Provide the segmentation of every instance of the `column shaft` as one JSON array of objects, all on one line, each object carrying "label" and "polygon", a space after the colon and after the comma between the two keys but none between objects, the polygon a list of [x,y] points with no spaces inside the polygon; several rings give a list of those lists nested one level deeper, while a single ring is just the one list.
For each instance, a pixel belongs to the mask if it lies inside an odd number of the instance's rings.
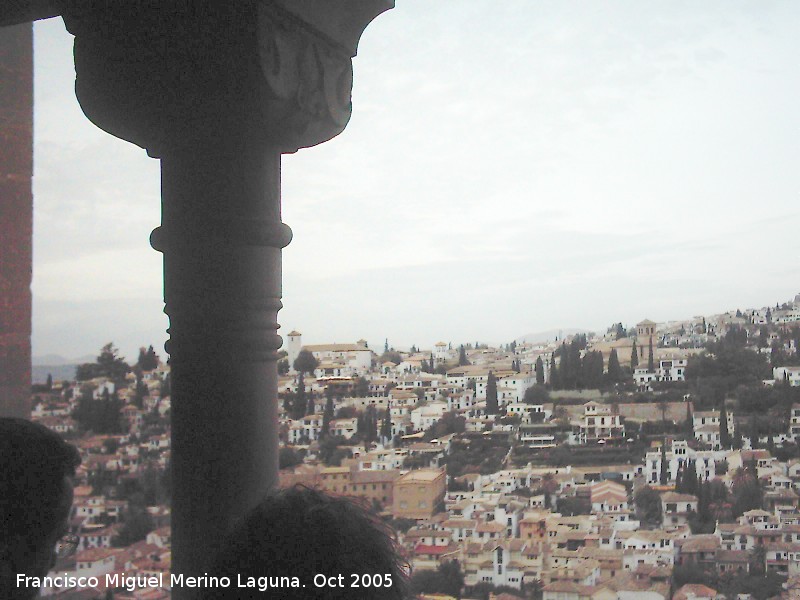
[{"label": "column shaft", "polygon": [[[165,311],[171,319],[167,349],[170,355],[172,404],[172,465],[173,497],[172,526],[173,572],[200,576],[208,567],[227,528],[246,513],[277,481],[278,459],[277,379],[276,356],[282,340],[277,334],[277,313],[281,306],[281,248],[289,243],[291,232],[280,220],[280,151],[256,143],[244,142],[225,145],[218,143],[166,152],[162,157],[162,227],[153,232],[152,245],[164,253]],[[174,590],[175,598],[189,597],[187,591]]]}]

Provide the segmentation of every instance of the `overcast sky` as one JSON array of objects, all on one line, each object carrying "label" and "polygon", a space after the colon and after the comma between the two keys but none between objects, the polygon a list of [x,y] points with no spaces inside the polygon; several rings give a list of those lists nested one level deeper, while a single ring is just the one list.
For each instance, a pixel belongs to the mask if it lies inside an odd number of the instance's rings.
[{"label": "overcast sky", "polygon": [[[664,321],[788,300],[800,291],[800,249],[798,245],[800,129],[800,2],[668,1],[400,0],[367,28],[354,63],[353,117],[345,133],[325,144],[283,158],[283,217],[295,234],[284,254],[283,334],[298,328],[306,343],[369,341],[372,348],[433,345],[436,341],[502,343],[531,332],[557,328],[605,328],[613,322]],[[34,331],[33,354],[55,353],[70,357],[93,353],[112,339],[131,360],[140,345],[162,346],[168,321],[162,312],[161,255],[150,248],[147,236],[159,223],[159,165],[139,148],[105,134],[86,120],[73,97],[72,39],[59,18],[36,24]]]}]

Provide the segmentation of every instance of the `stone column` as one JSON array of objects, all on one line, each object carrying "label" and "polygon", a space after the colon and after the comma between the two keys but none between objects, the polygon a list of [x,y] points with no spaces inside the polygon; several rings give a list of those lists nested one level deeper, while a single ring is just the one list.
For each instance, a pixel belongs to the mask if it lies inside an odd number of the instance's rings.
[{"label": "stone column", "polygon": [[32,24],[26,24],[0,28],[0,416],[30,417],[31,356],[32,221],[33,215],[32,192],[33,142],[33,61]]},{"label": "stone column", "polygon": [[200,146],[172,149],[162,154],[162,226],[151,235],[152,246],[164,253],[165,302],[170,321],[168,345],[172,382],[173,563],[174,573],[191,573],[204,564],[230,525],[243,516],[277,481],[277,351],[281,345],[277,320],[281,294],[281,249],[290,242],[291,230],[280,219],[280,151],[254,140],[215,141]]},{"label": "stone column", "polygon": [[[65,0],[64,21],[74,35],[78,100],[89,119],[113,135],[140,145],[162,162],[162,225],[151,234],[151,245],[164,253],[165,303],[170,322],[168,348],[171,364],[173,505],[172,522],[173,572],[197,576],[206,572],[226,530],[277,483],[277,351],[281,345],[277,321],[281,292],[281,249],[289,243],[292,234],[280,219],[280,154],[326,141],[344,130],[351,111],[352,59],[363,29],[376,16],[393,5],[392,0],[242,0],[235,2],[196,0],[189,11],[185,0],[168,0],[158,3],[87,3],[82,0]],[[191,589],[175,589],[174,599],[191,598]]]}]

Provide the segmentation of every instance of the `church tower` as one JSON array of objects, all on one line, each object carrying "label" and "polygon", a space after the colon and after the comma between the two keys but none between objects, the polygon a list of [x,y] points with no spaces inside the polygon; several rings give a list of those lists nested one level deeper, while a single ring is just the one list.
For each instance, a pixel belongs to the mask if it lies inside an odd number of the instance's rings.
[{"label": "church tower", "polygon": [[302,348],[301,333],[293,329],[288,335],[287,350],[288,355],[287,358],[291,369],[293,373],[293,364]]}]

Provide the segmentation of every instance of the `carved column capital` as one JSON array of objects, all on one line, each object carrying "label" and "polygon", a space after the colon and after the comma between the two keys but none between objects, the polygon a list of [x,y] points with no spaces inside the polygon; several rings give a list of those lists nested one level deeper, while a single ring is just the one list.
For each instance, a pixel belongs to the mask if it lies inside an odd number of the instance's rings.
[{"label": "carved column capital", "polygon": [[393,0],[242,0],[236,2],[169,0],[130,2],[87,2],[83,0],[61,0],[62,15],[69,31],[75,35],[76,95],[87,117],[105,131],[147,149],[152,156],[161,156],[168,148],[216,138],[264,141],[286,153],[318,144],[341,133],[351,114],[352,62],[361,33],[373,18],[393,5]]}]

